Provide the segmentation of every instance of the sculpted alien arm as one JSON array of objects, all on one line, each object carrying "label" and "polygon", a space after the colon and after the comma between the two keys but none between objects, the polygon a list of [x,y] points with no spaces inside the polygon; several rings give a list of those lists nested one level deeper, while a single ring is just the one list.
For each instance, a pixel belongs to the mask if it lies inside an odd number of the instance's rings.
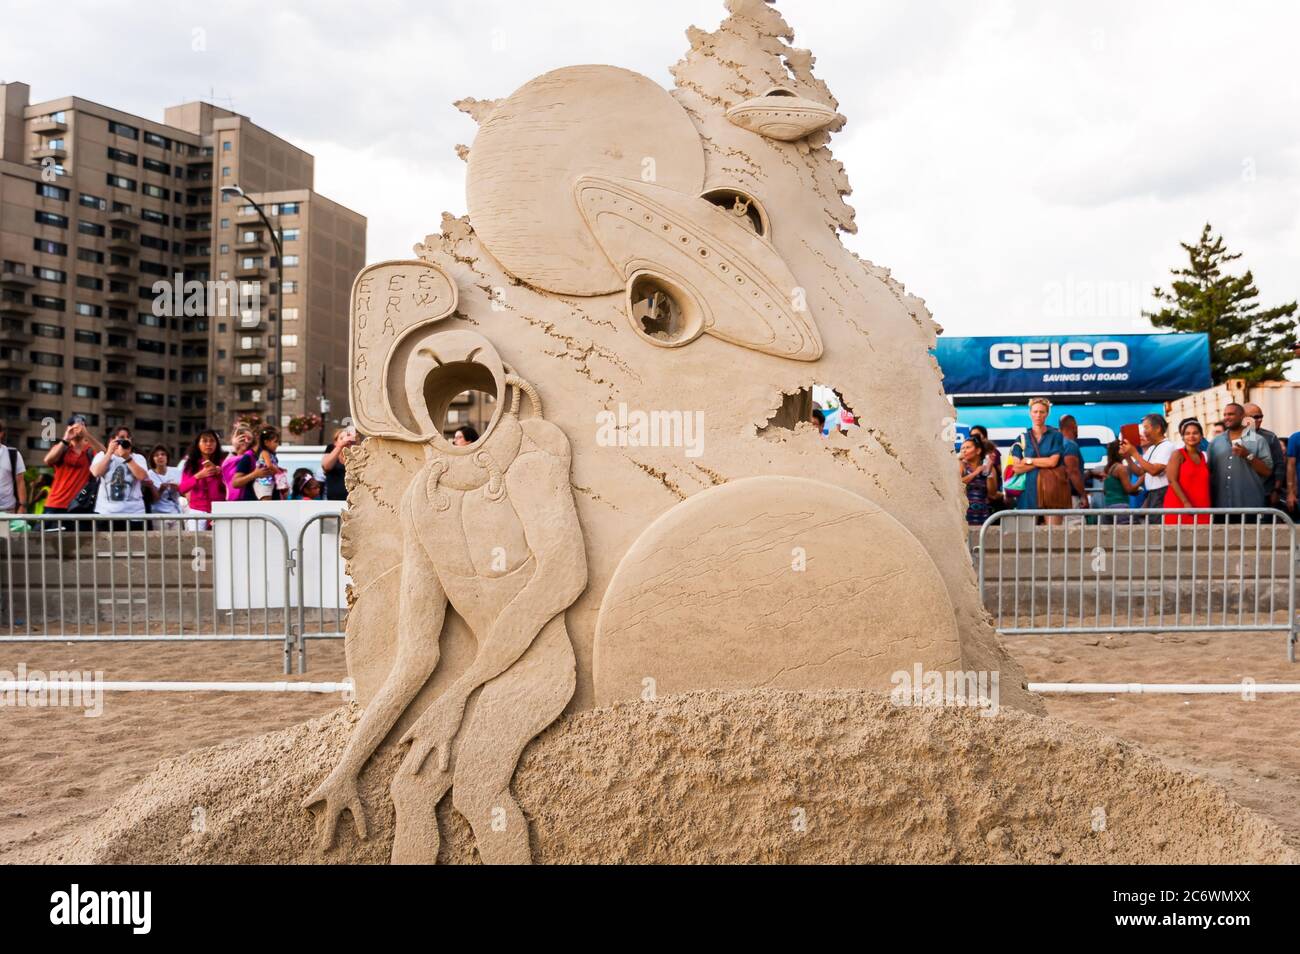
[{"label": "sculpted alien arm", "polygon": [[417,495],[425,486],[421,475],[416,477],[403,499],[400,512],[404,544],[399,595],[396,659],[383,685],[364,713],[334,770],[302,804],[305,809],[325,801],[321,826],[321,841],[324,848],[331,846],[343,809],[350,810],[359,838],[367,837],[367,822],[356,784],[361,769],[437,667],[440,651],[439,640],[446,612],[446,596],[420,537],[412,515]]},{"label": "sculpted alien arm", "polygon": [[538,449],[522,454],[506,473],[507,492],[523,526],[526,542],[535,561],[534,574],[502,611],[480,644],[477,656],[463,674],[435,700],[403,739],[413,741],[412,757],[417,768],[435,747],[440,749],[438,769],[445,770],[449,764],[451,743],[460,725],[468,698],[477,688],[504,672],[523,655],[545,625],[555,616],[567,609],[588,585],[584,541],[572,495],[569,445],[561,430],[546,422],[532,421]]}]

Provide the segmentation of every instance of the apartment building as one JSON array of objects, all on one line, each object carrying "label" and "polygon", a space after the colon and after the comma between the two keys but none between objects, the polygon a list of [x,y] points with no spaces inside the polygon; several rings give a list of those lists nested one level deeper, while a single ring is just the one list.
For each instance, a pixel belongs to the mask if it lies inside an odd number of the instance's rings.
[{"label": "apartment building", "polygon": [[[83,413],[98,433],[123,423],[134,428],[137,444],[183,445],[207,425],[226,432],[235,415],[251,412],[271,418],[276,329],[282,328],[283,420],[319,410],[323,395],[334,421],[346,414],[348,292],[365,259],[366,218],[313,192],[313,156],[228,110],[200,101],[168,108],[159,123],[72,96],[32,105],[26,83],[0,84],[0,417],[9,424],[9,442],[29,451],[43,449],[71,413]],[[268,214],[274,238],[248,199]],[[222,189],[238,185],[248,198]],[[296,440],[314,442],[316,431]]]}]

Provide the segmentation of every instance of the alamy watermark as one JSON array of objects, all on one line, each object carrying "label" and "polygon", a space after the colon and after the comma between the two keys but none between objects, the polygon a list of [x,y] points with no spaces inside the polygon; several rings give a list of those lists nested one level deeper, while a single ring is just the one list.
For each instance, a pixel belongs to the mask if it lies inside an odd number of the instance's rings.
[{"label": "alamy watermark", "polygon": [[52,671],[28,670],[25,663],[20,663],[16,673],[0,669],[0,708],[35,708],[54,707],[83,709],[85,717],[94,718],[103,714],[104,671]]},{"label": "alamy watermark", "polygon": [[161,279],[154,282],[151,287],[154,297],[151,308],[154,317],[196,317],[200,316],[238,318],[257,321],[261,315],[261,283],[230,280],[185,280],[183,273],[176,272],[171,280]]},{"label": "alamy watermark", "polygon": [[595,419],[598,426],[596,440],[599,446],[634,447],[682,447],[687,458],[698,458],[704,453],[703,411],[659,410],[646,411],[635,409],[631,410],[621,401],[616,410],[602,410],[597,413]]},{"label": "alamy watermark", "polygon": [[999,710],[999,671],[927,670],[918,661],[912,671],[898,670],[889,677],[893,688],[890,693],[891,702],[897,706],[954,707],[979,708],[981,716],[996,716]]}]

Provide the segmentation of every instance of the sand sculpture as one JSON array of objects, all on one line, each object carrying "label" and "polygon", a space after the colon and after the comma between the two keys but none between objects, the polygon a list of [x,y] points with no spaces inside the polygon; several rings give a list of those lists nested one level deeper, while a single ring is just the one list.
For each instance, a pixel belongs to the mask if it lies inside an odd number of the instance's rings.
[{"label": "sand sculpture", "polygon": [[[417,260],[372,265],[357,278],[352,301],[352,410],[358,429],[372,438],[348,461],[352,505],[343,530],[354,588],[347,643],[349,668],[366,711],[336,769],[308,799],[328,845],[345,810],[363,838],[368,825],[355,780],[385,738],[409,746],[390,787],[397,816],[393,859],[434,861],[439,847],[435,809],[449,787],[484,860],[529,860],[528,826],[510,794],[510,778],[523,747],[562,712],[698,689],[890,689],[890,673],[914,668],[1000,672],[1001,705],[1041,711],[986,622],[966,547],[959,486],[949,479],[951,414],[930,349],[938,329],[923,305],[884,270],[847,252],[837,232],[854,229],[846,179],[827,142],[845,120],[777,11],[760,0],[728,0],[729,16],[714,34],[693,29],[672,90],[617,66],[573,66],[539,76],[502,100],[461,102],[481,127],[467,155],[468,217],[443,216],[442,231],[416,246]],[[449,405],[465,389],[496,398],[491,424],[473,446],[455,449],[442,437]],[[831,386],[863,425],[825,438],[808,422],[813,384]]]}]

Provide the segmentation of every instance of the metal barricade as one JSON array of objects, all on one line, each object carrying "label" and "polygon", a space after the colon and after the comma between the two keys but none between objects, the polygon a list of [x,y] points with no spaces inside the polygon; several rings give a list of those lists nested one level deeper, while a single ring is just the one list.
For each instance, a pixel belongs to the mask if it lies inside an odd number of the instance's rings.
[{"label": "metal barricade", "polygon": [[0,521],[0,643],[90,642],[281,642],[285,674],[290,672],[293,645],[291,573],[294,557],[284,525],[274,517],[191,513],[184,514],[80,515],[57,514],[5,515]]},{"label": "metal barricade", "polygon": [[[976,555],[981,596],[1000,634],[1275,631],[1285,633],[1288,661],[1296,661],[1296,526],[1284,512],[1262,508],[1193,508],[1176,510],[1010,510],[992,514],[980,528]],[[1164,523],[1172,515],[1204,522]]]},{"label": "metal barricade", "polygon": [[341,548],[342,513],[320,513],[312,516],[301,525],[297,541],[296,582],[298,672],[307,672],[307,639],[341,639],[345,637],[348,581],[344,572]]}]

